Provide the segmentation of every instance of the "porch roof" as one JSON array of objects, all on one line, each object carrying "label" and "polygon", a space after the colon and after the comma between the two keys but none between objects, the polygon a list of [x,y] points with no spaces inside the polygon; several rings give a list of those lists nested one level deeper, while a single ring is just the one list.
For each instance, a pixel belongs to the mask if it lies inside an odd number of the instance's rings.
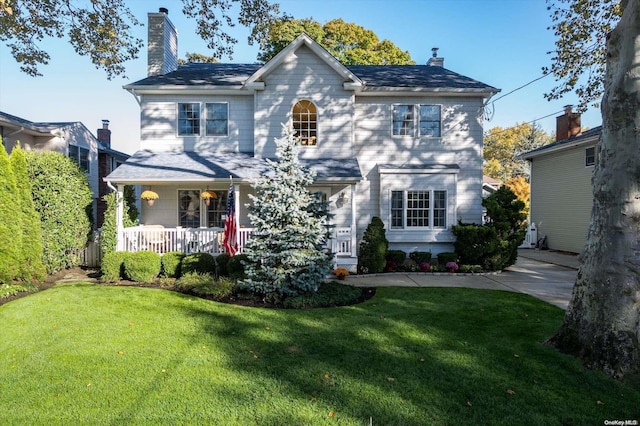
[{"label": "porch roof", "polygon": [[[142,150],[137,152],[104,179],[114,183],[147,185],[148,184],[170,184],[176,182],[199,182],[208,183],[214,181],[229,181],[230,177],[240,182],[252,180],[271,173],[265,160],[243,153],[158,152],[146,150]],[[316,183],[327,182],[337,182],[350,183],[360,181],[362,176],[357,159],[300,159],[301,164],[316,172]]]}]

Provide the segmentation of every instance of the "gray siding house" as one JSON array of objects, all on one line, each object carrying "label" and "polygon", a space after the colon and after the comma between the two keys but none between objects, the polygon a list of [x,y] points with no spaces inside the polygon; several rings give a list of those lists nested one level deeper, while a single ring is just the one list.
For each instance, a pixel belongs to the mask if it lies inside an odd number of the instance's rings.
[{"label": "gray siding house", "polygon": [[[35,122],[0,111],[0,137],[7,152],[10,153],[18,142],[25,150],[58,152],[73,159],[86,172],[88,181],[93,195],[93,222],[95,226],[100,227],[103,220],[104,209],[99,208],[102,202],[100,198],[106,193],[100,190],[102,179],[128,158],[128,155],[110,148],[110,133],[107,119],[103,125],[103,129],[98,129],[98,137],[97,139],[82,122]],[[108,131],[108,141],[100,140],[100,135]]]},{"label": "gray siding house", "polygon": [[569,110],[562,116],[558,117],[559,122],[557,134],[561,138],[558,141],[521,155],[523,159],[530,161],[531,167],[531,208],[530,213],[531,221],[537,225],[539,239],[547,236],[547,244],[549,249],[581,253],[585,245],[593,201],[591,181],[594,167],[597,160],[597,144],[601,134],[601,125],[581,133],[579,120],[568,127],[569,132],[563,131],[566,127],[562,123],[566,123],[568,115],[578,116]]},{"label": "gray siding house", "polygon": [[[247,214],[251,181],[265,172],[265,160],[275,157],[275,138],[281,137],[283,122],[292,124],[301,143],[300,160],[318,174],[312,190],[322,192],[329,203],[337,231],[331,246],[342,264],[354,264],[360,239],[373,215],[382,217],[392,249],[440,252],[453,250],[454,237],[450,228],[459,221],[481,223],[483,105],[498,89],[443,68],[443,59],[434,56],[425,66],[344,66],[304,33],[266,64],[190,64],[174,66],[178,39],[166,33],[175,30],[164,10],[149,14],[149,77],[123,87],[134,95],[141,108],[141,150],[105,179],[120,192],[124,185],[140,185],[160,195],[152,206],[142,205],[140,228],[120,231],[120,250],[136,250],[150,245],[147,240],[161,241],[157,250],[204,250],[215,253],[222,249],[218,245],[231,177],[234,186],[240,246],[250,237],[251,227]],[[208,204],[199,197],[206,189],[216,193],[217,198]],[[174,52],[164,65],[158,63],[169,51]]]}]

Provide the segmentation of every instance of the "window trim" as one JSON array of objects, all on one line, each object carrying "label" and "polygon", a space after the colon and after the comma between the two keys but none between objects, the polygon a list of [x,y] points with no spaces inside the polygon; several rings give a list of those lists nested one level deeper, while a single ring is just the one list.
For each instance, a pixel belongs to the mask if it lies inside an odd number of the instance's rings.
[{"label": "window trim", "polygon": [[[191,136],[201,136],[202,118],[202,106],[200,102],[176,102],[176,112],[177,122],[176,120],[177,127],[176,131],[178,136],[188,137]],[[181,118],[180,105],[197,105],[198,109],[198,118]],[[197,124],[197,132],[191,133],[182,133],[181,130],[182,129],[181,124],[182,120],[188,120],[193,123]]]},{"label": "window trim", "polygon": [[[229,102],[205,102],[205,112],[204,116],[205,126],[204,125],[205,132],[205,136],[212,137],[225,137],[229,136]],[[210,134],[208,124],[211,121],[223,121],[221,120],[217,120],[209,119],[209,105],[226,105],[225,128],[224,134]]]},{"label": "window trim", "polygon": [[[77,145],[69,144],[67,150],[68,154],[67,156],[76,162],[80,169],[84,171],[88,174],[90,173],[91,155],[90,149]],[[72,156],[71,148],[76,148],[75,155]]]},{"label": "window trim", "polygon": [[[596,160],[596,153],[597,151],[595,146],[591,147],[589,147],[585,148],[585,167],[591,167],[595,166]],[[593,153],[591,156],[588,152],[592,149]]]},{"label": "window trim", "polygon": [[[393,103],[391,106],[391,130],[390,128],[391,137],[396,138],[405,138],[409,137],[414,138],[418,138],[433,139],[442,138],[442,130],[443,126],[442,113],[442,104],[430,104],[420,103],[416,104],[402,103]],[[420,114],[422,106],[438,107],[439,116],[439,131],[437,136],[422,134],[420,128],[422,122]],[[411,123],[411,129],[405,134],[396,134],[394,124],[396,123],[394,111],[398,106],[406,107],[410,107],[411,115],[411,121],[407,120],[403,120],[403,123]],[[429,121],[425,120],[425,122],[433,122]]]},{"label": "window trim", "polygon": [[[449,229],[448,221],[449,209],[449,191],[445,189],[389,189],[389,220],[388,222],[390,231],[395,231],[434,230],[444,230]],[[412,226],[408,225],[408,218],[407,211],[409,210],[408,201],[408,192],[426,192],[428,195],[428,213],[427,220],[429,225],[425,226]],[[393,203],[394,193],[402,193],[402,226],[393,226],[393,211],[398,209],[393,207]],[[444,193],[444,226],[435,226],[436,197],[437,192]],[[437,209],[442,211],[442,208]]]},{"label": "window trim", "polygon": [[[309,99],[304,99],[304,98],[296,101],[291,108],[292,125],[297,135],[304,130],[308,131],[309,136],[304,139],[313,141],[313,144],[306,143],[302,143],[303,137],[301,136],[296,136],[296,138],[300,143],[301,147],[318,147],[319,124],[319,110],[317,105]],[[303,102],[308,102],[308,107],[313,107],[314,112],[309,111],[305,113],[301,112],[297,114],[294,111],[296,107]],[[305,121],[302,120],[303,113],[310,117],[315,114],[315,121],[309,118]],[[305,123],[308,127],[305,129],[301,127]],[[296,121],[296,115],[300,115],[300,119]],[[300,129],[296,128],[296,123],[299,123]]]}]

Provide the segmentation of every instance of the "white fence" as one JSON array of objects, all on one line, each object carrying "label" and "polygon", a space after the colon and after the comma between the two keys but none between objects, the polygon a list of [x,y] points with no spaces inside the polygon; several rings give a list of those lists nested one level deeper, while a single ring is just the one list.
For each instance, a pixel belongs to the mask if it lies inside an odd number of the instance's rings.
[{"label": "white fence", "polygon": [[[179,251],[189,254],[199,252],[205,252],[216,255],[224,252],[222,228],[166,228],[154,225],[124,228],[121,238],[122,243],[120,250],[132,252],[147,250],[162,254],[173,251]],[[333,236],[328,243],[331,252],[340,257],[347,257],[352,255],[352,248],[354,244],[350,227],[335,228]],[[88,267],[99,267],[102,260],[102,254],[100,246],[99,232],[95,232],[93,236],[81,254],[81,265]],[[253,228],[238,228],[238,252],[242,253],[246,244],[253,232]]]},{"label": "white fence", "polygon": [[524,242],[517,248],[526,248],[530,249],[535,248],[538,240],[537,234],[538,236],[537,228],[535,223],[531,223],[528,228],[526,236]]}]

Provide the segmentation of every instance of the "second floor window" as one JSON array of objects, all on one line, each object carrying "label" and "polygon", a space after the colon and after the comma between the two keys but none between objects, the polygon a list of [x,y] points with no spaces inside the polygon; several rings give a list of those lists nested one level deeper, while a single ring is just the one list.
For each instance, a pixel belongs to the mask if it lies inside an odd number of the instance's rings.
[{"label": "second floor window", "polygon": [[200,103],[178,103],[178,135],[200,135]]},{"label": "second floor window", "polygon": [[440,105],[399,105],[397,104],[392,106],[392,136],[399,136],[426,137],[441,137],[441,109]]},{"label": "second floor window", "polygon": [[206,136],[227,136],[228,132],[228,103],[206,103]]},{"label": "second floor window", "polygon": [[307,100],[301,100],[294,105],[292,112],[292,116],[293,126],[296,132],[296,137],[302,146],[317,146],[317,110],[315,105],[311,102]]},{"label": "second floor window", "polygon": [[73,159],[80,167],[83,170],[89,174],[90,168],[90,153],[89,149],[84,148],[73,145],[69,145],[68,149],[69,151],[69,158]]},{"label": "second floor window", "polygon": [[591,148],[586,148],[585,153],[585,167],[592,166],[596,165],[595,164],[595,160],[596,154],[595,147],[589,147]]}]

